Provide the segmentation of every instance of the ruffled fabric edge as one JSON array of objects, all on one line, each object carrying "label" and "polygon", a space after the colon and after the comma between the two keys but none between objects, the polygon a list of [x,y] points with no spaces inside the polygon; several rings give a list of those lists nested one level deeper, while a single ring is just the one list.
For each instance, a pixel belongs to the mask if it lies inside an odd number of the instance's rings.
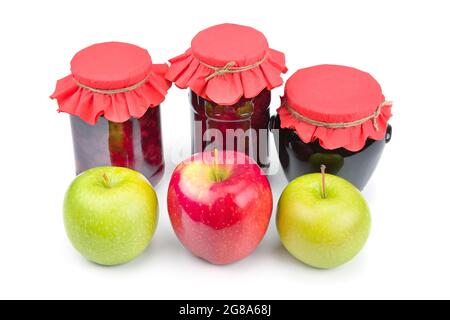
[{"label": "ruffled fabric edge", "polygon": [[368,121],[359,126],[339,129],[331,129],[322,127],[318,127],[299,120],[292,115],[287,108],[283,105],[277,110],[281,121],[281,128],[294,129],[302,141],[308,143],[318,140],[321,146],[325,149],[330,150],[334,150],[339,148],[343,148],[352,152],[357,152],[362,150],[366,146],[367,139],[378,140],[384,140],[385,138],[389,120],[392,116],[392,104],[383,107],[377,120],[378,128],[377,132],[372,121]]},{"label": "ruffled fabric edge", "polygon": [[62,112],[77,116],[91,125],[95,125],[100,117],[104,116],[107,120],[118,123],[122,123],[127,121],[132,118],[140,118],[146,113],[148,109],[159,106],[164,100],[171,85],[170,81],[165,80],[165,76],[169,68],[167,64],[154,64],[148,77],[148,81],[143,85],[137,89],[129,92],[109,95],[105,94],[96,93],[78,86],[73,79],[72,75],[65,77],[57,82],[55,91],[50,98],[57,100],[59,107],[58,112]]},{"label": "ruffled fabric edge", "polygon": [[200,63],[198,59],[194,56],[191,48],[183,54],[170,60],[171,65],[167,74],[166,78],[182,89],[190,88],[198,95],[206,99],[222,105],[232,105],[238,102],[242,97],[249,98],[254,98],[266,88],[271,90],[282,85],[283,81],[281,74],[288,71],[286,66],[285,55],[281,52],[269,48],[267,59],[259,66],[250,70],[232,74],[226,74],[222,76],[218,76],[208,81],[204,80],[214,72],[214,71]]}]

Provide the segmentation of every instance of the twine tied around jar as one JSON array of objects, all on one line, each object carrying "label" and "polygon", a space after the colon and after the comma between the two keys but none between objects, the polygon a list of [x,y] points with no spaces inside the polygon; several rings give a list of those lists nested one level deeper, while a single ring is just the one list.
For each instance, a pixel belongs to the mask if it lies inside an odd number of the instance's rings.
[{"label": "twine tied around jar", "polygon": [[269,55],[266,54],[263,59],[253,64],[247,66],[241,67],[236,67],[237,62],[233,61],[228,62],[225,66],[221,67],[213,66],[200,60],[198,60],[200,64],[214,71],[212,74],[205,78],[205,81],[208,82],[214,78],[218,76],[222,76],[226,74],[230,74],[239,73],[246,71],[248,71],[258,67],[264,63],[267,59]]},{"label": "twine tied around jar", "polygon": [[96,93],[108,95],[112,95],[121,93],[125,93],[133,91],[143,86],[148,81],[149,77],[150,76],[146,76],[143,80],[129,87],[116,89],[99,89],[88,86],[83,84],[78,81],[73,77],[73,80],[76,84],[79,87],[90,91]]},{"label": "twine tied around jar", "polygon": [[379,131],[378,121],[377,120],[380,115],[383,108],[387,106],[392,106],[393,102],[391,101],[385,101],[379,105],[376,110],[373,114],[364,118],[353,121],[347,122],[334,122],[336,123],[329,122],[325,122],[312,119],[305,116],[301,114],[295,110],[286,103],[284,105],[289,112],[297,119],[301,121],[318,127],[322,127],[330,129],[337,129],[348,128],[358,126],[363,124],[368,121],[372,121],[376,131]]}]

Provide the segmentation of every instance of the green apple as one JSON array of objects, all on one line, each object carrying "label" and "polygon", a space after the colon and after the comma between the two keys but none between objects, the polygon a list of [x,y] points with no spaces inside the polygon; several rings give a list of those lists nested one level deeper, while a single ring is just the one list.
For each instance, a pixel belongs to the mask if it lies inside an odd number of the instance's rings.
[{"label": "green apple", "polygon": [[279,202],[277,216],[277,228],[282,242],[286,249],[296,258],[306,264],[319,269],[330,269],[343,265],[352,259],[362,250],[369,236],[371,225],[370,211],[365,200],[357,188],[347,181],[339,177],[323,173],[321,174],[311,174],[300,177],[289,184],[283,192]]},{"label": "green apple", "polygon": [[108,266],[124,264],[138,257],[148,246],[156,229],[158,217],[158,203],[156,194],[151,185],[142,174],[127,168],[109,167],[102,167],[89,170],[78,176],[70,186],[66,194],[64,204],[64,220],[67,234],[74,247],[87,259],[98,264]]}]

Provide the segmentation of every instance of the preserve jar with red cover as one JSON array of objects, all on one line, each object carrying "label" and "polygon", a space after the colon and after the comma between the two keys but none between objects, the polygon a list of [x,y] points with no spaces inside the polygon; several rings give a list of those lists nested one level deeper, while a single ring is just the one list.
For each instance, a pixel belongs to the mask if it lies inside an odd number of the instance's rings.
[{"label": "preserve jar with red cover", "polygon": [[171,66],[166,77],[180,88],[185,89],[190,88],[190,100],[192,107],[192,153],[202,152],[206,150],[219,149],[234,150],[244,152],[256,160],[261,167],[269,167],[268,151],[268,126],[270,119],[271,90],[284,84],[280,74],[287,72],[284,54],[270,48],[266,37],[259,31],[250,27],[232,24],[222,24],[205,29],[196,35],[192,41],[191,46],[184,54],[170,60]]},{"label": "preserve jar with red cover", "polygon": [[160,115],[160,105],[164,100],[171,83],[164,78],[169,66],[165,64],[153,64],[148,51],[132,44],[113,42],[94,45],[82,50],[75,55],[71,63],[71,74],[57,82],[56,89],[51,98],[56,99],[59,105],[59,112],[70,113],[77,174],[95,167],[110,166],[127,167],[141,172],[154,186],[161,180],[164,170],[164,161]]},{"label": "preserve jar with red cover", "polygon": [[320,172],[321,165],[325,165],[328,172],[345,178],[361,190],[365,187],[377,166],[386,144],[391,140],[392,128],[388,123],[391,116],[392,103],[386,100],[379,83],[368,73],[349,67],[334,65],[321,65],[297,71],[287,82],[284,97],[277,116],[272,119],[271,127],[275,137],[281,163],[287,178],[291,180],[309,173]]}]

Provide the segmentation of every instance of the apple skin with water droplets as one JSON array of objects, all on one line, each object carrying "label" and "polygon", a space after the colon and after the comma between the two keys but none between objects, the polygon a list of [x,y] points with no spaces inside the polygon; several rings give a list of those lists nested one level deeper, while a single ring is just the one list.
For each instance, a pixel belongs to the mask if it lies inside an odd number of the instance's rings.
[{"label": "apple skin with water droplets", "polygon": [[273,208],[273,199],[270,184],[260,168],[254,161],[242,153],[231,151],[220,151],[215,154],[208,152],[196,154],[179,165],[175,170],[171,179],[168,192],[168,210],[173,228],[180,241],[191,253],[213,264],[220,265],[230,264],[248,257],[257,247],[263,238],[268,228]]}]

